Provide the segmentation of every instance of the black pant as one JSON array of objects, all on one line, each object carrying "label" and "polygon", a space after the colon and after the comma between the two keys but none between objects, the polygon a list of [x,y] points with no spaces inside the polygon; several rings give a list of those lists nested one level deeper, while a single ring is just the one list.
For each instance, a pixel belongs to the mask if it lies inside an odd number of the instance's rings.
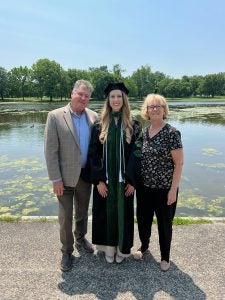
[{"label": "black pant", "polygon": [[146,187],[142,186],[137,189],[137,216],[139,235],[142,244],[141,247],[142,252],[148,249],[149,244],[151,235],[151,229],[153,220],[154,212],[156,215],[158,226],[159,241],[161,256],[161,260],[165,260],[169,262],[170,255],[170,251],[172,236],[172,224],[176,209],[176,202],[171,205],[167,205],[167,199],[168,189],[153,189]]}]

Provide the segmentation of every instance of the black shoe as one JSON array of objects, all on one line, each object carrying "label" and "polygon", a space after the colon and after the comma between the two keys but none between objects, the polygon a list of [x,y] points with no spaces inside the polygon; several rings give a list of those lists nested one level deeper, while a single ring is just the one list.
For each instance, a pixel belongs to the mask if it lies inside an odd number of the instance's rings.
[{"label": "black shoe", "polygon": [[64,272],[66,272],[72,269],[72,254],[68,253],[63,253],[61,263],[61,270]]},{"label": "black shoe", "polygon": [[141,246],[138,250],[142,252],[142,254],[145,254],[148,250],[148,246],[146,247]]},{"label": "black shoe", "polygon": [[81,239],[83,240],[76,241],[76,245],[79,249],[81,247],[88,253],[93,253],[94,251],[94,249],[90,242],[85,238]]}]

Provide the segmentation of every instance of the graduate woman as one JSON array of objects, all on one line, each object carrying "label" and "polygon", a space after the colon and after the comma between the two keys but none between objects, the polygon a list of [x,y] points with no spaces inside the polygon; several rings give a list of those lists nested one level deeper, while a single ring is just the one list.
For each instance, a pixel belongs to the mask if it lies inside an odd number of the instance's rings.
[{"label": "graduate woman", "polygon": [[133,244],[134,218],[134,213],[133,200],[134,196],[137,166],[139,162],[141,145],[140,137],[141,131],[141,126],[139,122],[132,119],[127,95],[129,91],[123,83],[114,83],[108,85],[104,91],[107,98],[103,107],[99,123],[94,125],[89,150],[89,160],[91,171],[91,178],[94,185],[93,196],[93,213],[92,236],[92,241],[96,246],[97,250],[105,252],[105,258],[108,263],[113,263],[115,258],[116,263],[121,263],[126,257],[130,256],[130,251]]}]

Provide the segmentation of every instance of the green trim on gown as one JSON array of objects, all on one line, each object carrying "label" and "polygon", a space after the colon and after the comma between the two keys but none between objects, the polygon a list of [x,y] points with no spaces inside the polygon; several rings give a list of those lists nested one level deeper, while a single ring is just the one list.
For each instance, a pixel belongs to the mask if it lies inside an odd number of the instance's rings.
[{"label": "green trim on gown", "polygon": [[[124,227],[124,182],[119,182],[119,175],[120,167],[124,165],[122,152],[121,149],[120,144],[123,140],[121,137],[121,118],[119,118],[116,125],[115,121],[113,117],[110,123],[109,130],[106,146],[107,148],[107,159],[108,181],[108,189],[107,204],[106,208],[107,212],[107,234],[108,244],[115,244],[120,246],[118,247],[122,250]],[[125,176],[121,170],[123,178]]]}]

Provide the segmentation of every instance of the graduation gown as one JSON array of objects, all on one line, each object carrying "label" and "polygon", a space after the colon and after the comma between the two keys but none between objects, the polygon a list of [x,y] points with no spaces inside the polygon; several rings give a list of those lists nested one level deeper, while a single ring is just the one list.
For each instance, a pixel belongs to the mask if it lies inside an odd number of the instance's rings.
[{"label": "graduation gown", "polygon": [[[121,121],[115,127],[115,136],[111,138],[108,132],[107,142],[103,144],[99,141],[100,128],[100,124],[96,123],[93,128],[89,149],[88,162],[90,170],[90,175],[91,181],[94,185],[93,194],[92,225],[92,243],[97,245],[118,246],[121,253],[125,254],[129,254],[130,250],[133,245],[134,223],[134,195],[126,197],[124,189],[128,182],[135,187],[136,185],[140,160],[141,138],[141,124],[137,121],[133,121],[133,133],[130,145],[126,142],[124,132],[123,135],[123,168],[122,172],[123,182],[119,182],[119,161],[121,158],[119,154],[119,144],[118,139],[121,131],[120,127]],[[97,184],[102,180],[107,185],[108,191],[107,197],[103,198],[99,193],[97,189]],[[106,153],[106,144],[108,148]]]}]

